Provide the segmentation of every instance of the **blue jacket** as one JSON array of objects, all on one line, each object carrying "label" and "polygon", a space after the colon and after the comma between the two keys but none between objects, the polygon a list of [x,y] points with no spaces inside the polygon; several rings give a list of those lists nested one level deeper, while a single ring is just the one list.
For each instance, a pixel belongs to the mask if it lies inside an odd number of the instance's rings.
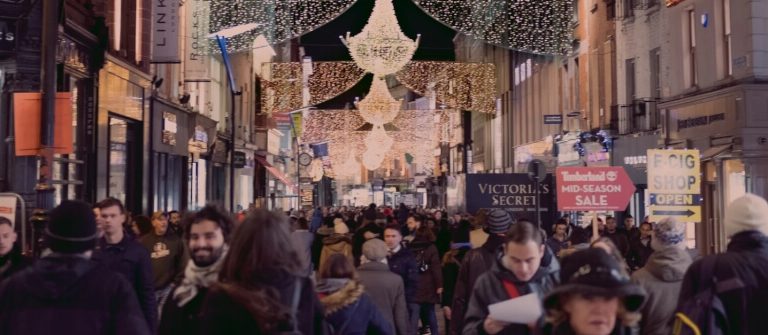
[{"label": "blue jacket", "polygon": [[332,326],[334,334],[343,335],[362,335],[366,334],[395,335],[394,325],[383,316],[371,299],[364,291],[363,286],[355,280],[331,279],[340,283],[347,282],[340,288],[336,285],[325,286],[323,280],[318,282],[318,292],[321,296],[320,300],[325,309],[326,321]]},{"label": "blue jacket", "polygon": [[157,329],[158,319],[151,263],[149,252],[141,244],[131,237],[125,235],[123,239],[116,244],[108,244],[104,238],[99,239],[97,246],[93,253],[93,261],[100,263],[107,268],[122,275],[129,283],[136,293],[141,309],[151,330]]},{"label": "blue jacket", "polygon": [[418,267],[415,256],[409,249],[402,245],[400,250],[392,256],[388,256],[388,263],[391,271],[401,276],[404,283],[406,302],[411,303],[415,302],[418,285]]}]

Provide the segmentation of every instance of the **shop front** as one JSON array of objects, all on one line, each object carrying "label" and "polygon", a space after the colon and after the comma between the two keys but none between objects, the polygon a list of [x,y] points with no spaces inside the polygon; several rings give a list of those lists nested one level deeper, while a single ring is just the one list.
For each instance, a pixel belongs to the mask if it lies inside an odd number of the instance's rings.
[{"label": "shop front", "polygon": [[545,164],[549,173],[553,173],[557,165],[557,157],[553,156],[554,144],[553,136],[548,136],[543,140],[515,147],[515,160],[514,173],[526,173],[528,170],[528,163],[535,159],[542,160]]},{"label": "shop front", "polygon": [[151,102],[151,113],[152,117],[151,136],[152,149],[150,161],[150,175],[151,185],[150,192],[152,200],[151,212],[157,210],[167,212],[174,210],[186,209],[188,204],[189,157],[190,117],[189,112],[158,97],[152,97]]},{"label": "shop front", "polygon": [[748,192],[768,198],[768,118],[765,113],[765,101],[768,101],[768,85],[739,85],[714,92],[661,104],[666,123],[664,125],[664,138],[668,147],[698,149],[701,155],[703,180],[702,187],[704,221],[696,232],[696,238],[701,251],[708,253],[724,251],[727,243],[722,220],[725,208],[735,199]]},{"label": "shop front", "polygon": [[648,203],[647,180],[647,150],[659,148],[661,139],[660,134],[656,133],[650,134],[634,134],[618,138],[613,143],[613,147],[611,161],[613,166],[622,166],[636,187],[636,191],[630,201],[627,211],[618,216],[620,223],[627,214],[632,215],[639,223],[647,214]]},{"label": "shop front", "polygon": [[207,183],[208,169],[210,165],[210,160],[206,157],[216,138],[216,128],[217,122],[199,113],[193,113],[189,115],[189,133],[190,137],[188,143],[189,156],[188,171],[188,185],[187,208],[192,210],[200,208],[206,205],[208,201],[207,194]]}]

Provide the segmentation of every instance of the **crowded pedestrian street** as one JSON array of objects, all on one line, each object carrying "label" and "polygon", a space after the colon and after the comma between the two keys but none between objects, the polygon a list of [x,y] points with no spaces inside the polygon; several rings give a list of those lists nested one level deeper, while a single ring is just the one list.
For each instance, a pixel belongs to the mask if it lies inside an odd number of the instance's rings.
[{"label": "crowded pedestrian street", "polygon": [[0,0],[0,335],[768,335],[768,155],[768,0]]}]

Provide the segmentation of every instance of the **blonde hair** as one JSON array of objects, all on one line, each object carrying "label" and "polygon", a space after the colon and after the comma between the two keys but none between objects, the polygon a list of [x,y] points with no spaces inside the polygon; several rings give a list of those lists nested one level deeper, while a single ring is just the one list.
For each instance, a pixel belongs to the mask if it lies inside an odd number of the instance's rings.
[{"label": "blonde hair", "polygon": [[[569,322],[570,317],[563,307],[567,302],[575,296],[581,294],[577,293],[568,293],[560,295],[557,305],[547,310],[546,322],[557,326]],[[629,327],[633,327],[637,325],[643,315],[638,311],[633,312],[628,311],[621,300],[621,297],[617,297],[620,299],[619,308],[617,315],[617,319],[621,324],[622,326]]]},{"label": "blonde hair", "polygon": [[154,211],[151,216],[151,220],[156,220],[161,218],[166,218],[165,213],[161,211]]}]

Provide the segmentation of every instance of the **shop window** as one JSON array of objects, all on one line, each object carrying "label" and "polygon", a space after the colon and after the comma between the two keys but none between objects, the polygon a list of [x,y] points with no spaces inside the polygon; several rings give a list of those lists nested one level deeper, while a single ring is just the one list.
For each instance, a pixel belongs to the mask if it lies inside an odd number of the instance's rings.
[{"label": "shop window", "polygon": [[745,171],[745,166],[741,160],[725,160],[723,163],[723,172],[726,191],[724,204],[729,204],[734,200],[746,194],[747,190],[747,181]]}]

